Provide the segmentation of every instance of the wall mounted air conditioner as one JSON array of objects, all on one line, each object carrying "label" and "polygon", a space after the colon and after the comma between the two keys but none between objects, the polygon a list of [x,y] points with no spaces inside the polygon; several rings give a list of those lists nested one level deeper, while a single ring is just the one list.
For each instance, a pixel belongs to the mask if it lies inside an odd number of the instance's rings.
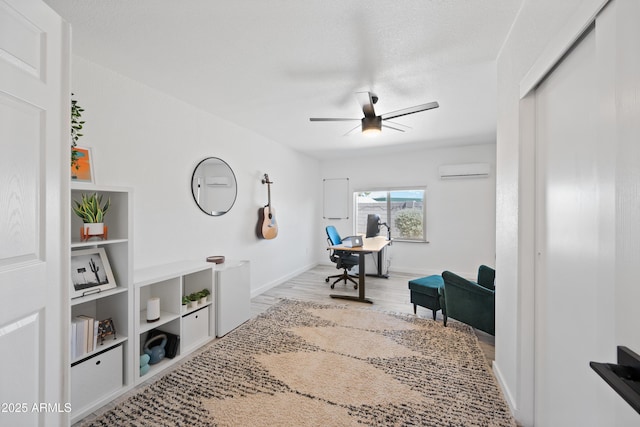
[{"label": "wall mounted air conditioner", "polygon": [[205,182],[207,186],[228,186],[230,185],[229,180],[229,178],[225,176],[210,176],[206,177]]},{"label": "wall mounted air conditioner", "polygon": [[453,179],[476,178],[489,177],[490,165],[487,163],[469,163],[467,164],[463,164],[443,165],[439,166],[439,175],[441,179]]}]

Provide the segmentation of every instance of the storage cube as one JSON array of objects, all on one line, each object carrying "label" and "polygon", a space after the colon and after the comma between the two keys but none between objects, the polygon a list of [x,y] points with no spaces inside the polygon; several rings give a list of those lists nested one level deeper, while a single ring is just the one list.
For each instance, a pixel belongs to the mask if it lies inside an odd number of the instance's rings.
[{"label": "storage cube", "polygon": [[120,389],[123,385],[123,367],[122,346],[119,345],[115,347],[79,363],[71,367],[71,398],[72,410],[77,413],[87,406],[112,393]]},{"label": "storage cube", "polygon": [[181,348],[187,350],[200,343],[209,337],[209,306],[191,313],[183,317],[182,327]]}]

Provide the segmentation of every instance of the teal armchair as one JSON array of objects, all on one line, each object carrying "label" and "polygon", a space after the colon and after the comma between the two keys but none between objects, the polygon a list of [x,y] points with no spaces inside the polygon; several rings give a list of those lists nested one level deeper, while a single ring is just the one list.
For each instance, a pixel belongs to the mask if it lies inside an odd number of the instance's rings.
[{"label": "teal armchair", "polygon": [[495,336],[495,270],[482,264],[479,268],[477,282],[468,280],[448,271],[442,273],[444,285],[440,292],[440,297],[445,327],[448,317],[455,319]]}]

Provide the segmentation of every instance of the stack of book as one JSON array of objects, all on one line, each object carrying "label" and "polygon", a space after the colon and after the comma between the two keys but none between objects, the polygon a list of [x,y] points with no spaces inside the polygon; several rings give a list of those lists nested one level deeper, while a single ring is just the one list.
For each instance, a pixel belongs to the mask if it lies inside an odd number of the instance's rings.
[{"label": "stack of book", "polygon": [[80,315],[73,318],[71,325],[71,354],[72,360],[77,359],[88,353],[92,352],[97,347],[98,327],[99,321],[88,316]]}]

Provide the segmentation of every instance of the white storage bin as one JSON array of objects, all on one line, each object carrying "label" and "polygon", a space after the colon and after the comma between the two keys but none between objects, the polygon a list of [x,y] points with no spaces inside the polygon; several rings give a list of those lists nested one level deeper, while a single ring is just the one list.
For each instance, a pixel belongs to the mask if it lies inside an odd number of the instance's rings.
[{"label": "white storage bin", "polygon": [[120,389],[123,385],[123,367],[122,346],[119,345],[103,353],[101,353],[71,367],[71,398],[72,410],[77,413],[87,406],[108,395]]},{"label": "white storage bin", "polygon": [[209,337],[209,306],[191,313],[183,317],[182,327],[181,348],[187,351],[196,345],[201,343]]}]

